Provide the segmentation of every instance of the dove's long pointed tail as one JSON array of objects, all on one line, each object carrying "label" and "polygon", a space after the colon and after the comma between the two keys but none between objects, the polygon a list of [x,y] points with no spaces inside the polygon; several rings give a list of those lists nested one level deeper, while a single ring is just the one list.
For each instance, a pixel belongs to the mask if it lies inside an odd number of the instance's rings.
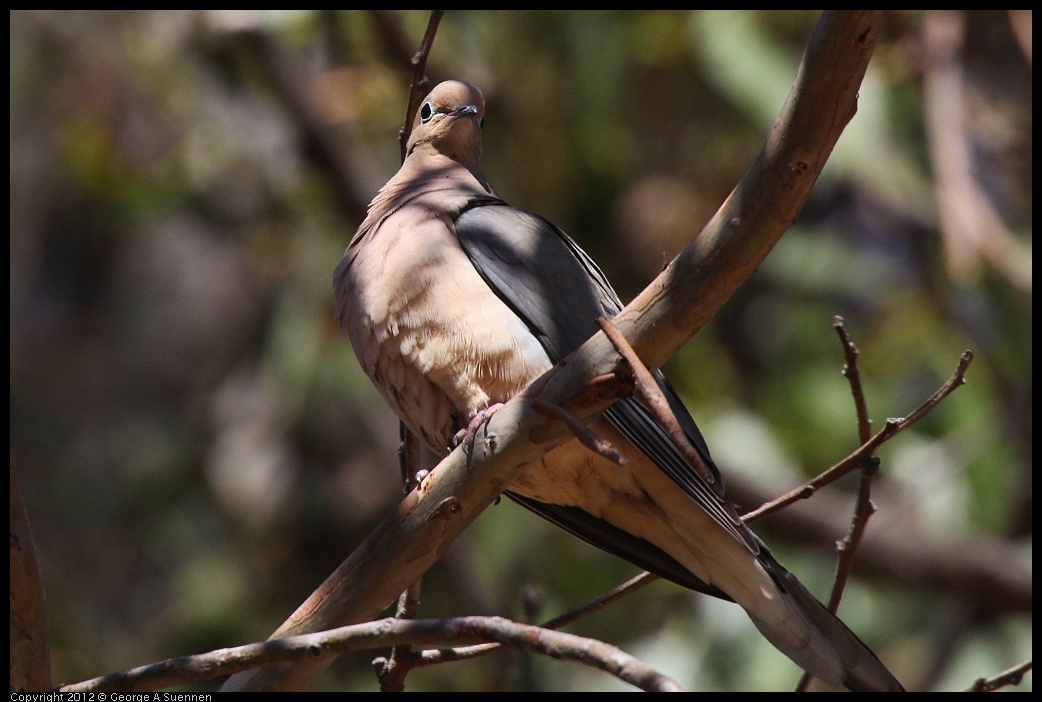
[{"label": "dove's long pointed tail", "polygon": [[[771,608],[774,616],[764,617],[759,613],[763,607],[746,608],[756,626],[775,646],[808,672],[832,685],[842,685],[854,691],[905,691],[901,684],[871,650],[838,618],[823,605],[790,573],[786,570],[767,552],[762,552],[760,558],[767,566],[780,594],[779,606]],[[782,624],[777,624],[777,612],[784,612]]]}]

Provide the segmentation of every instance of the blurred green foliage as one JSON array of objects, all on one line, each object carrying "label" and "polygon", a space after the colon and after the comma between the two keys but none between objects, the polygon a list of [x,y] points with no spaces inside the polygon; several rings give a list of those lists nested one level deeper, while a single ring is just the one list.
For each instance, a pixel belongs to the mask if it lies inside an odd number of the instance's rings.
[{"label": "blurred green foliage", "polygon": [[[49,605],[56,681],[70,682],[167,658],[266,638],[398,501],[397,422],[358,367],[332,316],[331,273],[376,189],[396,170],[412,55],[428,18],[423,11],[11,12],[11,443],[37,540]],[[722,470],[782,489],[829,466],[856,446],[856,422],[831,319],[842,314],[860,348],[862,377],[875,425],[916,408],[952,372],[964,348],[977,351],[967,383],[931,415],[883,449],[876,521],[900,509],[927,534],[1014,546],[1031,567],[1031,67],[1015,37],[1022,15],[984,10],[961,15],[962,134],[972,148],[974,180],[1001,218],[1006,260],[941,236],[937,164],[930,151],[924,13],[892,12],[861,91],[860,104],[801,217],[747,285],[666,368],[702,426]],[[635,294],[705,223],[748,167],[785,97],[818,14],[809,12],[453,11],[442,22],[427,68],[432,79],[470,79],[487,94],[486,171],[504,199],[553,219],[600,262],[625,300]],[[524,598],[542,602],[538,620],[579,603],[634,573],[506,501],[488,510],[424,580],[422,616],[495,613],[524,619]],[[1031,656],[1031,612],[991,614],[974,601],[898,582],[854,577],[841,614],[911,688],[958,689]],[[693,689],[790,689],[798,671],[760,637],[739,609],[659,582],[569,629],[615,643]],[[626,686],[588,668],[509,653],[412,673],[410,690],[609,690]],[[824,598],[832,568],[829,554],[772,536],[760,530],[786,564]],[[369,652],[341,658],[319,689],[376,689]],[[950,261],[960,245],[972,265],[956,271]]]}]

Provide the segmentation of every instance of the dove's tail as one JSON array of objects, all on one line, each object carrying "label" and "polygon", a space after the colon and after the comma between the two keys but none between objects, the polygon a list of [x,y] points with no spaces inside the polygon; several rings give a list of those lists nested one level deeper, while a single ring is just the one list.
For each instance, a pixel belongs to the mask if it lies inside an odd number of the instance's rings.
[{"label": "dove's tail", "polygon": [[840,619],[830,612],[790,573],[765,550],[761,555],[761,560],[777,585],[780,596],[770,609],[771,615],[763,618],[760,613],[765,607],[746,608],[757,628],[780,650],[813,675],[830,684],[844,686],[853,691],[904,691],[903,686],[874,654]]}]

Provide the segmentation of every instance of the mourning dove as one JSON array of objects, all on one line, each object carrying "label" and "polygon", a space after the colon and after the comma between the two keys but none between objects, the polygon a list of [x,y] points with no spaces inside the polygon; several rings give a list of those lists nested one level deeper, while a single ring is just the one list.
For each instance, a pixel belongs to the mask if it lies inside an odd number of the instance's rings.
[{"label": "mourning dove", "polygon": [[[405,425],[439,456],[448,453],[457,434],[488,408],[505,403],[598,331],[597,317],[617,315],[623,305],[602,272],[572,239],[546,219],[510,206],[496,196],[480,167],[484,98],[475,85],[449,80],[434,87],[416,115],[403,166],[377,194],[333,276],[337,314],[363,369]],[[506,494],[524,506],[597,547],[687,587],[738,603],[770,642],[808,672],[829,684],[867,691],[899,691],[903,687],[869,649],[842,623],[819,603],[744,524],[723,494],[723,483],[697,426],[660,372],[655,377],[685,433],[716,481],[708,482],[649,411],[637,399],[621,399],[589,425],[627,459],[621,467],[572,439],[525,468]]]}]

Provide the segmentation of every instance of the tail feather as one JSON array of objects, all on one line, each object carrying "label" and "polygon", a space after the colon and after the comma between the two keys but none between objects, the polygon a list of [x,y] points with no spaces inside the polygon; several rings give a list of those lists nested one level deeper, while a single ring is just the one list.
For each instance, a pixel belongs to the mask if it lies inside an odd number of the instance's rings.
[{"label": "tail feather", "polygon": [[[803,668],[828,684],[844,686],[853,691],[905,691],[902,685],[867,646],[839,619],[825,608],[796,578],[773,559],[768,552],[762,552],[761,558],[767,561],[768,569],[782,593],[782,599],[792,612],[784,631],[749,611],[750,615],[757,627],[775,646]],[[797,645],[793,643],[792,623],[802,621],[806,627]]]},{"label": "tail feather", "polygon": [[830,612],[790,573],[785,572],[785,583],[788,593],[836,653],[841,663],[844,675],[842,684],[853,691],[905,691],[901,684],[871,650],[838,618]]}]

